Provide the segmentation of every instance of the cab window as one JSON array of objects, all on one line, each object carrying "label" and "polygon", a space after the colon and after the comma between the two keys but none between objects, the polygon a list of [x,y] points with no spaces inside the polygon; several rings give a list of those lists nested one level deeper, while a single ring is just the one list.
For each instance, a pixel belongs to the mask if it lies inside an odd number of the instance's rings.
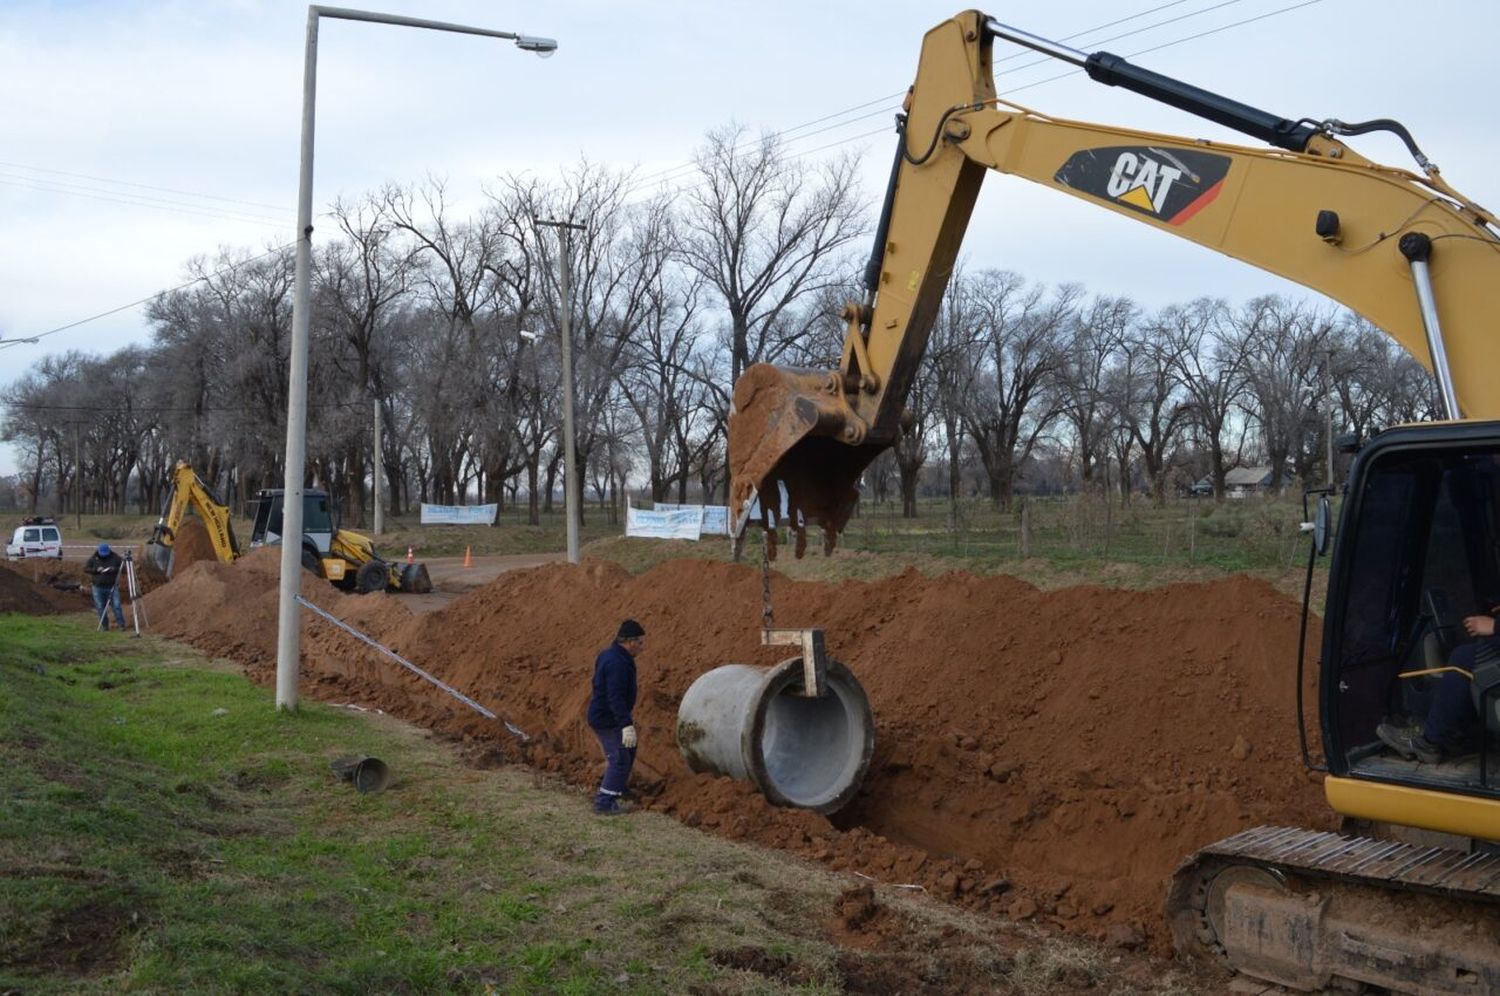
[{"label": "cab window", "polygon": [[325,495],[315,496],[305,495],[303,533],[320,533],[332,531],[332,519],[329,498]]}]

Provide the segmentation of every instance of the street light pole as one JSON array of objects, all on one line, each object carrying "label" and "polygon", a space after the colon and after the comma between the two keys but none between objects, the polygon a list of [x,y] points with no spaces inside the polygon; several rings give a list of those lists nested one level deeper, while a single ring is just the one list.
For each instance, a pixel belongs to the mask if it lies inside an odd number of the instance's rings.
[{"label": "street light pole", "polygon": [[565,507],[567,558],[569,564],[579,564],[579,510],[581,491],[576,456],[574,381],[572,369],[571,307],[570,284],[571,258],[570,251],[571,231],[585,231],[585,225],[553,220],[538,220],[539,225],[560,229],[561,257],[560,290],[560,347],[564,400],[564,419]]},{"label": "street light pole", "polygon": [[548,57],[558,46],[553,39],[368,11],[309,5],[306,37],[300,151],[300,163],[291,352],[289,362],[289,386],[278,617],[276,708],[290,710],[297,708],[300,646],[300,617],[296,599],[301,578],[301,547],[306,449],[307,383],[310,312],[310,268],[312,224],[312,194],[317,45],[320,18],[325,17],[492,37],[514,41],[518,48]]},{"label": "street light pole", "polygon": [[383,475],[382,417],[380,400],[377,396],[373,401],[374,412],[373,433],[372,488],[373,514],[373,531],[376,536],[382,535],[384,531],[384,507],[382,499]]}]

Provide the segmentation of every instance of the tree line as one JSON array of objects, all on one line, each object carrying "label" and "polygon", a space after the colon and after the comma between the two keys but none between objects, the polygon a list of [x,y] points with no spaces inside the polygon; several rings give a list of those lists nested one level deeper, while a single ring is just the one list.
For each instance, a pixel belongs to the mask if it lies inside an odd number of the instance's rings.
[{"label": "tree line", "polygon": [[[309,370],[308,481],[330,489],[350,522],[362,522],[372,493],[374,420],[380,419],[384,494],[395,515],[421,502],[524,504],[533,523],[549,508],[562,472],[561,221],[584,226],[568,242],[578,473],[588,496],[610,511],[633,486],[657,500],[721,499],[727,488],[726,428],[733,380],[752,362],[836,366],[843,338],[842,305],[855,291],[870,228],[852,157],[810,165],[788,154],[773,136],[752,137],[732,128],[709,134],[685,189],[645,192],[630,174],[584,161],[554,181],[519,173],[498,178],[476,211],[455,210],[441,179],[391,186],[333,206],[314,252]],[[1310,481],[1323,466],[1328,426],[1365,435],[1383,425],[1436,417],[1432,378],[1386,336],[1355,315],[1306,301],[1268,295],[1237,305],[1206,297],[1154,310],[1071,283],[1047,287],[1006,269],[959,269],[950,285],[908,400],[912,428],[866,475],[868,490],[916,515],[918,494],[984,495],[1005,508],[1017,493],[1039,486],[1152,493],[1159,501],[1186,480],[1209,476],[1222,496],[1227,471],[1253,461]],[[185,458],[233,504],[283,482],[294,252],[288,247],[225,248],[187,263],[191,285],[157,296],[145,308],[151,343],[97,356],[75,352],[44,358],[4,391],[0,436],[20,449],[22,472],[12,486],[29,508],[155,511],[173,461]]]}]

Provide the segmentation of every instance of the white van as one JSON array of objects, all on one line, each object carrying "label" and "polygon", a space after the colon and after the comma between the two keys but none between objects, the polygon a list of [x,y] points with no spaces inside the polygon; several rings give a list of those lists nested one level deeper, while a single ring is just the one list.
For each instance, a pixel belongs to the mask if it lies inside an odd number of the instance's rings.
[{"label": "white van", "polygon": [[15,529],[12,539],[6,546],[6,555],[8,559],[35,558],[40,557],[61,559],[63,555],[61,532],[54,518],[47,517],[29,517],[22,520],[23,524]]}]

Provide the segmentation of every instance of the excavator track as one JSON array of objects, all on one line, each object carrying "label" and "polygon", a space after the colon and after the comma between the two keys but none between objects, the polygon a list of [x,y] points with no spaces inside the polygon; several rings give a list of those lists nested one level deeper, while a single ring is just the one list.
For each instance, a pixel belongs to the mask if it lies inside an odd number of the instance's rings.
[{"label": "excavator track", "polygon": [[1356,991],[1366,985],[1404,993],[1463,994],[1500,993],[1500,852],[1459,850],[1295,828],[1257,827],[1208,846],[1189,858],[1175,873],[1168,897],[1168,915],[1175,947],[1180,953],[1219,963],[1230,970],[1299,991],[1318,992],[1335,986]]}]

